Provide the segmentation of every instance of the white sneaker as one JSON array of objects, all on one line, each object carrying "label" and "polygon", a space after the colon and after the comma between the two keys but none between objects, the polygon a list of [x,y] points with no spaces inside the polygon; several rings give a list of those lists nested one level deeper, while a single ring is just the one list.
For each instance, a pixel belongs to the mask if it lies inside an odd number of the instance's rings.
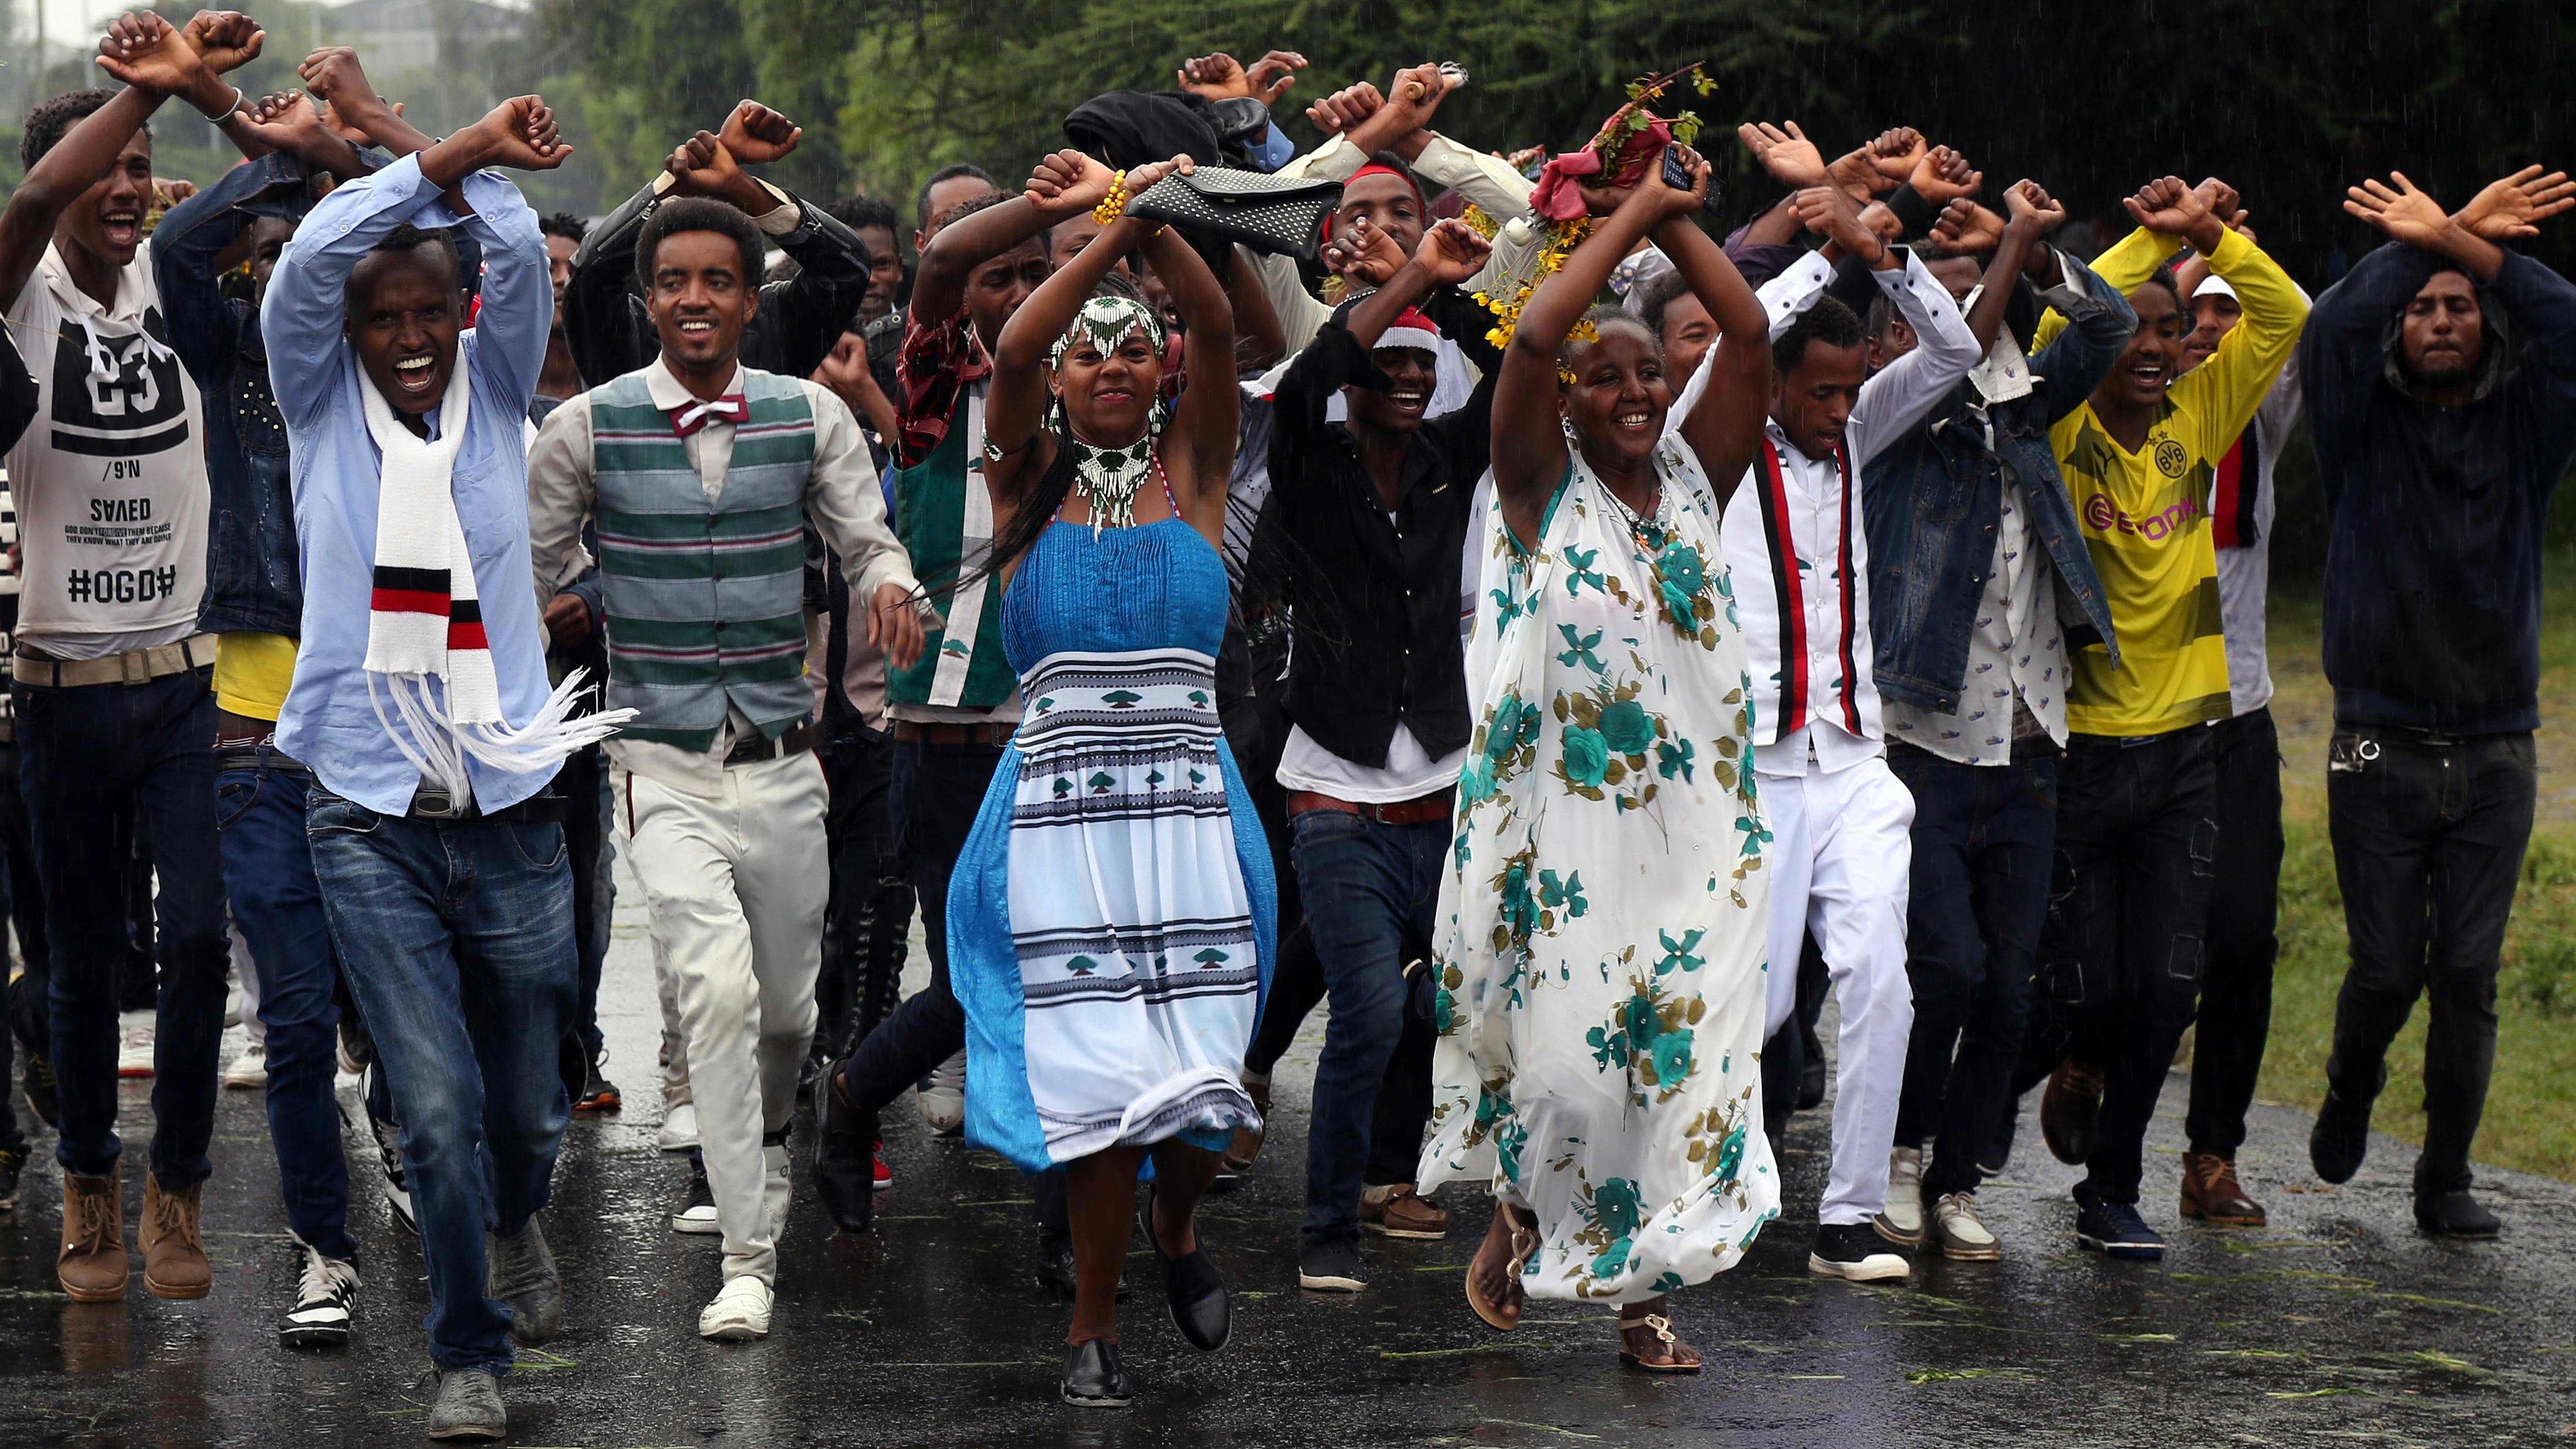
[{"label": "white sneaker", "polygon": [[246,1089],[264,1088],[267,1079],[264,1042],[249,1042],[224,1070],[222,1081],[227,1088]]},{"label": "white sneaker", "polygon": [[727,1280],[720,1292],[701,1313],[698,1331],[703,1338],[721,1342],[738,1342],[765,1337],[768,1333],[774,1294],[770,1284],[756,1276],[745,1274]]},{"label": "white sneaker", "polygon": [[123,1078],[150,1078],[155,1072],[155,1038],[157,1010],[148,1008],[119,1014],[120,1050],[118,1061],[118,1075]]},{"label": "white sneaker", "polygon": [[281,1342],[292,1347],[336,1347],[348,1343],[355,1295],[362,1282],[353,1263],[329,1258],[313,1248],[298,1244],[304,1259],[296,1303],[279,1325]]},{"label": "white sneaker", "polygon": [[952,1135],[962,1131],[964,1116],[963,1090],[966,1067],[965,1052],[961,1050],[935,1068],[917,1092],[919,1110],[926,1125],[939,1134]]},{"label": "white sneaker", "polygon": [[1889,1183],[1883,1208],[1874,1222],[1879,1235],[1898,1246],[1912,1247],[1921,1244],[1924,1237],[1924,1219],[1921,1185],[1923,1155],[1920,1148],[1894,1147],[1891,1152]]},{"label": "white sneaker", "polygon": [[719,1235],[722,1229],[712,1197],[711,1185],[701,1161],[693,1159],[691,1173],[681,1198],[669,1217],[672,1231],[686,1235]]},{"label": "white sneaker", "polygon": [[228,992],[223,1026],[227,1029],[240,1025],[244,1003],[243,994],[238,984],[234,984]]},{"label": "white sneaker", "polygon": [[683,1102],[668,1108],[657,1139],[659,1150],[666,1152],[685,1152],[698,1147],[700,1142],[696,1113],[693,1102]]},{"label": "white sneaker", "polygon": [[1999,1261],[2001,1254],[1999,1238],[1983,1224],[1977,1213],[1974,1193],[1958,1192],[1941,1196],[1933,1207],[1932,1230],[1946,1258],[1962,1261]]}]

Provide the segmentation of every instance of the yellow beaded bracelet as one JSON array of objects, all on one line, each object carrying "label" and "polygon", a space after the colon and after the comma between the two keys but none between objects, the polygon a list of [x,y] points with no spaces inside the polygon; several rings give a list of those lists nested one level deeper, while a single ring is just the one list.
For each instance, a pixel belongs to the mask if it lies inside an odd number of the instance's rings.
[{"label": "yellow beaded bracelet", "polygon": [[1093,216],[1098,225],[1107,226],[1113,224],[1123,212],[1128,197],[1125,189],[1126,171],[1122,169],[1114,174],[1108,193],[1094,209]]}]

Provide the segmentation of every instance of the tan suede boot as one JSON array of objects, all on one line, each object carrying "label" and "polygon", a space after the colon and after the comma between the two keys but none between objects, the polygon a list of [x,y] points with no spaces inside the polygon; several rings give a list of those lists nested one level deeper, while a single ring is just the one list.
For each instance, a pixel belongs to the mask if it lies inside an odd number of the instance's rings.
[{"label": "tan suede boot", "polygon": [[63,1172],[62,1242],[58,1258],[58,1277],[65,1293],[75,1302],[113,1302],[125,1298],[130,1272],[124,1237],[119,1176],[113,1169],[109,1175],[95,1177]]},{"label": "tan suede boot", "polygon": [[201,1182],[176,1193],[164,1191],[157,1178],[147,1172],[147,1191],[136,1243],[144,1258],[144,1283],[151,1295],[167,1299],[195,1299],[207,1296],[211,1283],[211,1268],[202,1244],[199,1221]]}]

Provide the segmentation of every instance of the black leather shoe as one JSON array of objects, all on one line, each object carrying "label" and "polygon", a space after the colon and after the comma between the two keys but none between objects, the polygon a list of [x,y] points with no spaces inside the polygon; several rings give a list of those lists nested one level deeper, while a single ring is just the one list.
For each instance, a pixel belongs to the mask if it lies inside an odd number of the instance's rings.
[{"label": "black leather shoe", "polygon": [[2101,1102],[2105,1087],[2105,1073],[2068,1058],[2060,1062],[2043,1090],[2040,1115],[2043,1138],[2051,1153],[2061,1162],[2080,1166],[2088,1161],[2096,1133]]},{"label": "black leather shoe", "polygon": [[1145,1235],[1164,1267],[1168,1303],[1176,1327],[1191,1346],[1205,1353],[1222,1349],[1230,1337],[1230,1300],[1222,1278],[1200,1241],[1188,1254],[1175,1258],[1164,1253],[1154,1228],[1153,1211],[1158,1194],[1149,1187],[1142,1213]]},{"label": "black leather shoe", "polygon": [[2310,1145],[2312,1167],[2321,1179],[2332,1184],[2346,1183],[2356,1174],[2366,1155],[2371,1105],[2368,1101],[2355,1103],[2330,1086],[2312,1131]]},{"label": "black leather shoe", "polygon": [[1106,1339],[1093,1339],[1069,1348],[1060,1393],[1065,1403],[1078,1407],[1119,1408],[1128,1406],[1133,1393],[1116,1343]]},{"label": "black leather shoe", "polygon": [[2430,1196],[2418,1196],[2415,1201],[2415,1217],[2420,1230],[2430,1236],[2475,1240],[2491,1240],[2500,1236],[2501,1219],[2473,1198],[2469,1191],[2464,1189]]},{"label": "black leather shoe", "polygon": [[875,1130],[862,1113],[847,1100],[837,1069],[826,1073],[820,1088],[820,1119],[813,1170],[817,1196],[841,1230],[854,1234],[866,1232],[873,1222]]}]

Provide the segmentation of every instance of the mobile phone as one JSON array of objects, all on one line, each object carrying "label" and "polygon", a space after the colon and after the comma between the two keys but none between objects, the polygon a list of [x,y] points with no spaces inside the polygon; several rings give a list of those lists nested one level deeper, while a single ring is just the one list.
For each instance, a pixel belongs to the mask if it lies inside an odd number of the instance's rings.
[{"label": "mobile phone", "polygon": [[[1664,149],[1662,161],[1662,181],[1675,189],[1686,191],[1693,185],[1693,178],[1680,159],[1678,146]],[[1713,173],[1702,209],[1711,212],[1719,211],[1721,204],[1721,189]]]}]

